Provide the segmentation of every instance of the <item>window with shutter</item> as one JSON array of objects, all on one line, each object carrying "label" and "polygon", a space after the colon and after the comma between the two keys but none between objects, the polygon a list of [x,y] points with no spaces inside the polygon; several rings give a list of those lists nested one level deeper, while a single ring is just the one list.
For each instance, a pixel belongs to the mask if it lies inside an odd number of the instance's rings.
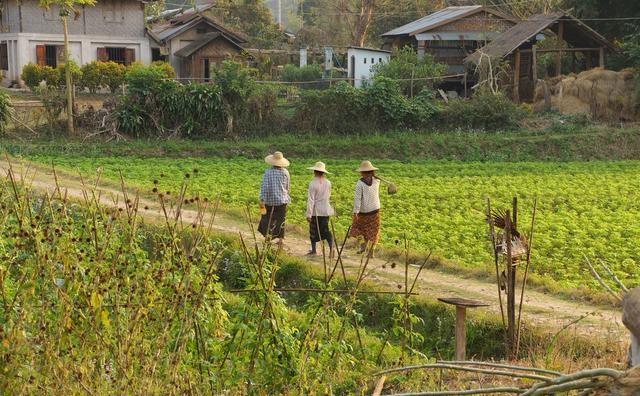
[{"label": "window with shutter", "polygon": [[108,53],[107,52],[107,48],[103,47],[99,47],[98,49],[97,47],[97,60],[102,62],[106,62],[109,61]]},{"label": "window with shutter", "polygon": [[128,66],[135,62],[135,50],[131,48],[126,48],[125,51],[125,65]]},{"label": "window with shutter", "polygon": [[45,45],[36,45],[36,63],[40,66],[45,66],[46,64],[46,50]]}]

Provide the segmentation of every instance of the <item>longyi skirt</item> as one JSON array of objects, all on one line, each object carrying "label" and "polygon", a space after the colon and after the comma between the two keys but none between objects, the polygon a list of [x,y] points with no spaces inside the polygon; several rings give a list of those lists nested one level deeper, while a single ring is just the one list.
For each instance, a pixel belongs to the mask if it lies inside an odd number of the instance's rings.
[{"label": "longyi skirt", "polygon": [[258,230],[265,238],[270,237],[271,239],[280,238],[284,238],[285,232],[286,209],[288,205],[285,204],[277,206],[266,206],[266,214],[262,215],[259,223]]},{"label": "longyi skirt", "polygon": [[377,211],[368,213],[360,213],[353,223],[349,233],[349,237],[358,237],[362,236],[366,241],[374,243],[374,244],[379,242],[380,226],[380,212],[378,209]]},{"label": "longyi skirt", "polygon": [[310,238],[311,242],[318,242],[324,240],[332,241],[332,236],[331,232],[329,228],[329,216],[313,216],[309,224],[309,228]]}]

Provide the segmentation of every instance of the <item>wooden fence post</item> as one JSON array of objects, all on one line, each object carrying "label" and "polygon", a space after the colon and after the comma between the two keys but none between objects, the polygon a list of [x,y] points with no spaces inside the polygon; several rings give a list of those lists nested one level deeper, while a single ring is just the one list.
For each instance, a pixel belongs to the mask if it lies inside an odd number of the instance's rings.
[{"label": "wooden fence post", "polygon": [[515,59],[514,61],[515,65],[514,69],[513,99],[517,103],[521,102],[520,101],[519,89],[520,83],[519,85],[520,79],[520,72],[521,54],[518,48],[515,53]]}]

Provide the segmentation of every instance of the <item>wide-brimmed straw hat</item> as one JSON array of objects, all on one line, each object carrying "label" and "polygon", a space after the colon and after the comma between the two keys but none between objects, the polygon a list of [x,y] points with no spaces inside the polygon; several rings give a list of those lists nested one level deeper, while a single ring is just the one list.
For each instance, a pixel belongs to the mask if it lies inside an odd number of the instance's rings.
[{"label": "wide-brimmed straw hat", "polygon": [[370,161],[363,161],[360,166],[356,171],[361,172],[368,172],[378,170],[378,168],[374,167]]},{"label": "wide-brimmed straw hat", "polygon": [[288,167],[291,163],[284,157],[282,152],[277,151],[272,154],[265,157],[265,162],[270,165],[280,167]]},{"label": "wide-brimmed straw hat", "polygon": [[324,162],[319,161],[317,162],[316,162],[314,166],[310,167],[307,168],[307,169],[320,172],[327,174],[329,174],[331,173],[326,170],[326,166]]}]

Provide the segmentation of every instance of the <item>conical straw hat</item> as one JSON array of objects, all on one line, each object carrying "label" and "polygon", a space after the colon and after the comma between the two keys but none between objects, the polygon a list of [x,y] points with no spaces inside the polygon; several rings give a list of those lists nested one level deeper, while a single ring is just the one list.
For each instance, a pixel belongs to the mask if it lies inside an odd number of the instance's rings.
[{"label": "conical straw hat", "polygon": [[265,157],[265,162],[270,165],[274,166],[283,167],[288,167],[291,163],[284,157],[282,152],[277,151],[272,154]]},{"label": "conical straw hat", "polygon": [[360,166],[357,170],[359,172],[365,172],[378,170],[378,168],[374,167],[371,162],[367,160],[368,161],[362,161],[362,162]]},{"label": "conical straw hat", "polygon": [[326,170],[326,166],[325,163],[319,161],[317,162],[316,162],[314,166],[310,167],[307,168],[307,169],[324,173],[329,174],[331,173]]}]

